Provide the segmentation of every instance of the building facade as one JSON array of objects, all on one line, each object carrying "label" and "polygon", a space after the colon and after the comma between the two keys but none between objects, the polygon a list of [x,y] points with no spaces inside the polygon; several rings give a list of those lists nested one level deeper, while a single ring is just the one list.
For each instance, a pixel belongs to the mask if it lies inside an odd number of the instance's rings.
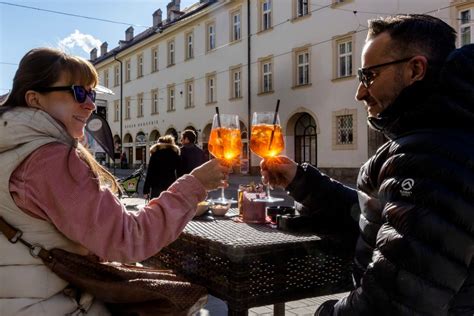
[{"label": "building facade", "polygon": [[171,134],[177,138],[180,131],[190,127],[197,132],[199,145],[206,149],[215,108],[219,107],[220,113],[239,114],[244,147],[243,170],[247,170],[249,161],[253,170],[257,169],[260,158],[249,152],[248,139],[252,113],[256,111],[274,111],[276,103],[280,100],[279,114],[286,144],[284,153],[299,162],[310,162],[338,179],[353,178],[359,168],[385,139],[372,131],[367,128],[365,107],[353,99],[358,83],[356,75],[360,62],[361,51],[367,32],[367,19],[401,12],[434,14],[457,29],[459,36],[459,46],[473,42],[471,17],[474,12],[474,1],[348,0],[325,0],[316,2],[305,0],[203,0],[181,11],[179,0],[173,0],[167,6],[167,20],[163,19],[160,8],[151,15],[154,26],[135,36],[132,26],[125,31],[125,40],[112,50],[107,51],[107,43],[103,43],[98,57],[97,50],[91,51],[91,59],[98,71],[101,84],[114,91],[115,95],[101,95],[97,105],[104,108],[115,138],[118,153],[124,150],[130,163],[139,164],[147,161],[148,149],[160,135]]}]

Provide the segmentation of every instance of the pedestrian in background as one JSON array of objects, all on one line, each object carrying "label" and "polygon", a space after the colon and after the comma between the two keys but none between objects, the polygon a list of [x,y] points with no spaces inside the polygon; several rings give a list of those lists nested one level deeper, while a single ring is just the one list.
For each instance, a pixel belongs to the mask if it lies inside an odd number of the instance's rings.
[{"label": "pedestrian in background", "polygon": [[[0,160],[2,164],[0,175],[0,214],[10,225],[22,230],[24,238],[33,244],[38,243],[47,249],[60,248],[82,255],[94,254],[106,261],[116,261],[125,263],[142,261],[152,256],[177,238],[187,224],[195,216],[197,204],[206,198],[208,190],[212,190],[224,184],[229,168],[219,164],[218,160],[212,160],[175,181],[168,190],[136,212],[129,212],[114,193],[118,187],[116,179],[104,168],[98,164],[92,156],[77,140],[83,137],[86,123],[96,107],[94,103],[96,95],[95,89],[99,79],[94,66],[85,59],[69,55],[56,49],[40,48],[29,51],[20,62],[9,96],[0,107]],[[12,244],[0,233],[0,315],[67,315],[86,314],[90,316],[110,315],[104,304],[82,290],[72,288],[52,271],[36,256],[20,243]]]},{"label": "pedestrian in background", "polygon": [[151,155],[144,184],[143,191],[144,197],[145,199],[158,197],[161,192],[167,190],[170,185],[177,179],[177,170],[179,166],[180,155],[180,150],[178,146],[176,146],[173,136],[169,135],[159,137],[157,144],[154,144],[150,149],[150,153]]},{"label": "pedestrian in background", "polygon": [[128,164],[127,157],[125,152],[122,152],[121,157],[120,155],[121,167],[123,169],[128,168]]},{"label": "pedestrian in background", "polygon": [[206,161],[205,156],[203,150],[196,145],[196,132],[190,129],[187,129],[182,132],[180,141],[182,145],[180,149],[181,150],[180,161],[180,166],[178,172],[178,176],[181,176],[190,172],[195,168],[201,165]]},{"label": "pedestrian in background", "polygon": [[358,71],[359,83],[355,99],[364,102],[368,115],[369,126],[390,138],[360,169],[356,191],[321,173],[317,168],[305,163],[299,165],[284,156],[261,163],[263,179],[273,185],[285,187],[295,199],[307,207],[309,214],[320,219],[319,223],[332,231],[358,229],[359,233],[355,247],[354,272],[355,289],[346,297],[338,301],[332,300],[321,305],[316,314],[325,316],[382,315],[474,315],[474,44],[455,49],[456,31],[440,19],[427,15],[410,14],[385,17],[369,21],[369,28],[361,59],[362,67]]}]

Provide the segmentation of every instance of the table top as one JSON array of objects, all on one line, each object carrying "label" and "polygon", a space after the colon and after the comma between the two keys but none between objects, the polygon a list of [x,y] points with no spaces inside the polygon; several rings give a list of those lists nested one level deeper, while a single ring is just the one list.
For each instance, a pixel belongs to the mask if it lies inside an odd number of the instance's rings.
[{"label": "table top", "polygon": [[[349,290],[352,285],[350,272],[351,258],[336,238],[308,233],[291,233],[282,231],[265,224],[249,224],[237,222],[227,216],[225,217],[215,217],[214,221],[193,220],[189,223],[178,239],[150,260],[162,266],[175,269],[191,281],[207,287],[210,293],[228,302],[229,308],[241,309],[315,296],[337,293]],[[231,210],[230,215],[234,214],[235,210]]]},{"label": "table top", "polygon": [[213,221],[204,221],[196,219],[188,223],[184,230],[184,234],[191,234],[196,238],[200,237],[208,240],[235,247],[257,246],[285,244],[287,243],[320,240],[321,238],[314,234],[308,233],[290,233],[276,229],[275,225],[268,224],[250,224],[238,221],[233,217],[236,213],[236,209],[231,209],[226,216],[215,216]]}]

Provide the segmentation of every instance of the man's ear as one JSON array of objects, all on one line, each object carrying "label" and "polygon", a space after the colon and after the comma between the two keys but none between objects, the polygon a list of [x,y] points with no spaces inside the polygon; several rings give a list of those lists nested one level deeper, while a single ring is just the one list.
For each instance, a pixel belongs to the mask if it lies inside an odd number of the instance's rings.
[{"label": "man's ear", "polygon": [[38,92],[32,90],[28,90],[25,94],[25,99],[26,103],[29,107],[40,108],[41,108],[41,105],[39,100],[40,98],[40,96]]},{"label": "man's ear", "polygon": [[410,73],[410,84],[421,80],[425,77],[427,70],[428,65],[428,61],[426,57],[422,55],[418,55],[414,57],[409,61]]}]

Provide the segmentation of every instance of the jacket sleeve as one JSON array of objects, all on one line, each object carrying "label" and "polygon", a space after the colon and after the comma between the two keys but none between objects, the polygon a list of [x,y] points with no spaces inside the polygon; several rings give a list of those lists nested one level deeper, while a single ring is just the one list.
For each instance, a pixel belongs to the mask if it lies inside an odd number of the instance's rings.
[{"label": "jacket sleeve", "polygon": [[178,178],[184,175],[184,162],[183,155],[185,155],[185,151],[186,151],[184,147],[181,147],[180,149],[180,153],[178,157],[177,170],[176,169],[177,176]]},{"label": "jacket sleeve", "polygon": [[298,166],[296,176],[286,189],[295,200],[303,204],[305,208],[301,213],[303,215],[316,216],[327,224],[331,224],[335,228],[341,225],[349,225],[353,228],[357,226],[358,217],[360,213],[360,209],[358,203],[357,191],[344,185],[322,173],[316,168],[308,164],[304,163]]},{"label": "jacket sleeve", "polygon": [[156,172],[157,172],[156,163],[157,165],[156,157],[155,153],[150,156],[150,160],[147,171],[143,188],[143,194],[149,194],[152,186],[153,186],[153,178],[158,176]]}]

